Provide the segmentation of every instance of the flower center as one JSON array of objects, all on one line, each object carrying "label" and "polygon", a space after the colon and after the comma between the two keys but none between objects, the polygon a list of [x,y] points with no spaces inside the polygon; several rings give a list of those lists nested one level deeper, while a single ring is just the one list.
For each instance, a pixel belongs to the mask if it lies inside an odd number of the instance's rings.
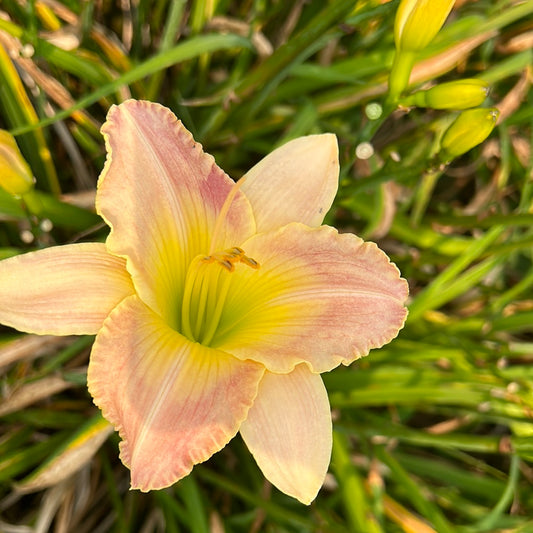
[{"label": "flower center", "polygon": [[213,339],[220,321],[236,265],[240,263],[256,270],[260,267],[259,263],[246,255],[241,248],[235,247],[224,251],[213,253],[207,256],[199,255],[194,258],[189,266],[186,276],[181,311],[181,333],[190,340],[208,346]]}]

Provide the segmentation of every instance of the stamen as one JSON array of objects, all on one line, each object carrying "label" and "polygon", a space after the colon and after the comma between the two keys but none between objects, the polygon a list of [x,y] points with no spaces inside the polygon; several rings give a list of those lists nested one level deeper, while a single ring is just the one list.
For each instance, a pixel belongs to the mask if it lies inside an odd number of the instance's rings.
[{"label": "stamen", "polygon": [[254,269],[259,269],[260,267],[259,263],[252,258],[243,255],[240,259],[241,262]]},{"label": "stamen", "polygon": [[240,257],[244,255],[244,251],[240,248],[238,247],[234,247],[224,252],[227,253],[229,255],[236,257]]},{"label": "stamen", "polygon": [[182,301],[181,324],[181,333],[191,341],[195,340],[192,330],[191,319],[192,312],[191,307],[191,300],[194,287],[198,279],[198,271],[200,267],[201,261],[204,258],[195,257],[189,266],[186,277]]},{"label": "stamen", "polygon": [[[218,277],[214,280],[214,284],[210,283],[210,280],[206,276],[202,276],[198,308],[196,315],[196,321],[194,329],[194,339],[199,339],[203,327],[205,327],[206,309],[212,304],[210,296],[213,292],[213,284],[215,288],[218,284]],[[218,272],[219,276],[220,272]]]},{"label": "stamen", "polygon": [[210,263],[217,262],[227,270],[232,273],[235,269],[234,265],[238,262],[241,262],[254,269],[260,269],[260,264],[252,258],[248,257],[240,247],[234,247],[222,252],[217,252],[208,256],[205,256],[202,260],[206,263]]},{"label": "stamen", "polygon": [[221,318],[224,306],[229,289],[231,279],[231,275],[226,275],[219,295],[217,299],[214,311],[211,315],[209,325],[200,342],[205,346],[208,346],[215,334]]},{"label": "stamen", "polygon": [[[227,250],[206,256],[199,255],[192,260],[186,275],[181,311],[181,333],[190,340],[207,346],[214,338],[221,319],[232,279],[231,273],[235,271],[237,263],[242,263],[254,269],[261,267],[258,262],[247,256],[241,248],[234,247]],[[214,264],[214,268],[210,266]]]},{"label": "stamen", "polygon": [[219,260],[219,264],[225,268],[230,272],[233,272],[235,269],[234,264],[231,260],[225,259],[220,261]]}]

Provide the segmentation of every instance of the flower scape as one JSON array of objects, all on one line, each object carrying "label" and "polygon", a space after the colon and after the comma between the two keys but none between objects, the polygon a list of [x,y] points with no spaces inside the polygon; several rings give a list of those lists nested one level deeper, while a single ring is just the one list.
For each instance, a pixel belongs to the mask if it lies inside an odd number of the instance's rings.
[{"label": "flower scape", "polygon": [[216,164],[168,108],[149,102],[130,100],[111,109],[102,130],[109,155],[97,186],[96,209],[112,230],[105,243],[82,243],[56,246],[0,261],[0,323],[35,334],[74,335],[96,334],[88,370],[88,390],[106,418],[121,433],[120,458],[131,471],[131,487],[145,491],[167,487],[190,473],[195,464],[208,460],[239,432],[267,479],[279,489],[308,505],[317,496],[329,466],[332,443],[332,421],[327,393],[320,374],[350,363],[393,339],[405,322],[408,289],[397,268],[376,245],[321,224],[337,192],[339,168],[336,136],[329,133],[298,138],[273,151],[235,183]]}]

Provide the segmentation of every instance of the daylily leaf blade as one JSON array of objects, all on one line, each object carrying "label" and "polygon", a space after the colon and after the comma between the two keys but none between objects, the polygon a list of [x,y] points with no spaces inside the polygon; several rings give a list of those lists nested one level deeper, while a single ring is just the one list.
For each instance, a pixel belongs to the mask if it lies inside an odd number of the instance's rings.
[{"label": "daylily leaf blade", "polygon": [[31,474],[17,484],[17,491],[23,493],[35,492],[57,484],[74,474],[89,462],[113,430],[112,426],[98,414],[92,418],[78,431],[65,442],[58,451]]}]

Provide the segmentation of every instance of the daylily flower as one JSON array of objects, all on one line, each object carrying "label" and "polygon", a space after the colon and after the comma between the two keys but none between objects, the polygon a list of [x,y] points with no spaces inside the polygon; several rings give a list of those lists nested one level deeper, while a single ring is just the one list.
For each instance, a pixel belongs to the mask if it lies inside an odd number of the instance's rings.
[{"label": "daylily flower", "polygon": [[112,229],[106,242],[64,245],[0,261],[0,322],[28,332],[56,334],[97,334],[90,358],[87,383],[95,402],[121,435],[121,459],[131,470],[131,487],[146,491],[171,485],[223,447],[239,431],[266,477],[281,490],[307,504],[313,500],[323,481],[330,459],[332,429],[328,397],[319,373],[347,364],[395,338],[404,321],[407,286],[396,268],[376,245],[320,225],[336,194],[338,178],[337,140],[331,134],[303,137],[287,143],[262,160],[235,185],[169,110],[154,103],[131,101],[112,108],[103,129],[109,155],[97,188],[96,209]]}]

